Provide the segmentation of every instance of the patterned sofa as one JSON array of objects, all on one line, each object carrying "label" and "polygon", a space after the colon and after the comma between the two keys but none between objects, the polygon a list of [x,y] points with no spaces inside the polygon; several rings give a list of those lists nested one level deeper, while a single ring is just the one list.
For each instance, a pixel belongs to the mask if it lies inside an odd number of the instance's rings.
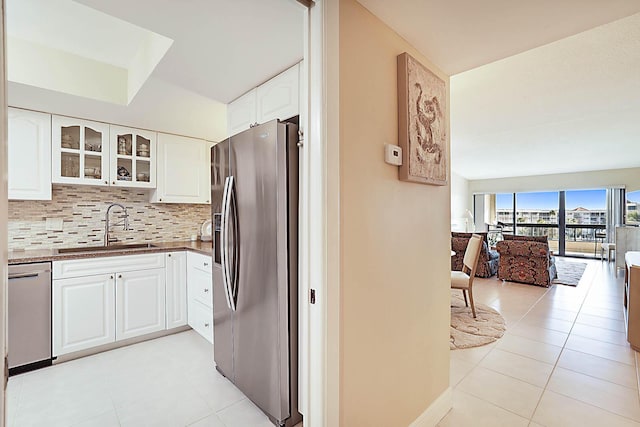
[{"label": "patterned sofa", "polygon": [[500,261],[498,271],[498,278],[505,280],[518,282],[548,287],[557,276],[555,261],[549,249],[547,236],[534,236],[536,237],[505,235],[504,240],[497,243],[497,250],[500,254]]},{"label": "patterned sofa", "polygon": [[[498,271],[499,256],[498,252],[494,250],[490,250],[487,244],[487,233],[475,233],[483,237],[483,242],[478,262],[475,276],[485,278],[493,276]],[[463,263],[464,254],[468,244],[469,240],[474,233],[469,233],[452,232],[451,245],[451,249],[456,253],[451,258],[451,271],[462,271]]]}]

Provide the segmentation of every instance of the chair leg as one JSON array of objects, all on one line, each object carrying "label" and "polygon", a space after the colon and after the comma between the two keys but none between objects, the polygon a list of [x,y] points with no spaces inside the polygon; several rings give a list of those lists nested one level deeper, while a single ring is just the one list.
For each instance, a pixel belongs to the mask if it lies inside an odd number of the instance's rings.
[{"label": "chair leg", "polygon": [[469,291],[469,297],[471,304],[472,313],[474,318],[476,318],[475,304],[474,303],[472,290],[471,286],[468,291]]},{"label": "chair leg", "polygon": [[463,294],[465,302],[465,306],[468,307],[469,307],[469,303],[468,305],[466,290],[464,289],[462,289]]}]

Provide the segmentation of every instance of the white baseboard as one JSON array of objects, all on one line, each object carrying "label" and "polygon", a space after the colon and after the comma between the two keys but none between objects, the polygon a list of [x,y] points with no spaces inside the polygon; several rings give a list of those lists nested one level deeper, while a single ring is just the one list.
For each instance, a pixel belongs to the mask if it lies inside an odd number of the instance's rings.
[{"label": "white baseboard", "polygon": [[452,407],[452,390],[450,386],[415,420],[411,423],[409,427],[432,427],[436,426]]}]

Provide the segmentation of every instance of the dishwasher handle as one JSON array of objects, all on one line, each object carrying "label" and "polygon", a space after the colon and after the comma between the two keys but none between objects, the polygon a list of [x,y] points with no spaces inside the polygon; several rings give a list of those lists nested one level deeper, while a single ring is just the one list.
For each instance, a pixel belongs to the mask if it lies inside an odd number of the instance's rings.
[{"label": "dishwasher handle", "polygon": [[41,273],[47,273],[51,271],[49,270],[45,270],[43,271],[29,272],[21,273],[17,273],[9,274],[8,277],[9,280],[15,279],[28,278],[38,277]]}]

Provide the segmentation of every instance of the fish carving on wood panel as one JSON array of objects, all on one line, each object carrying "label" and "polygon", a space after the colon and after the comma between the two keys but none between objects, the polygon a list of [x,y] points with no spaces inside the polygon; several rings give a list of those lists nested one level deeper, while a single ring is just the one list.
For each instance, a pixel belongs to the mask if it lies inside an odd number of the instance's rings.
[{"label": "fish carving on wood panel", "polygon": [[447,95],[446,82],[440,78],[407,53],[398,56],[398,86],[399,94],[398,98],[399,116],[399,143],[405,154],[399,172],[400,179],[408,181],[439,185],[446,185],[448,181],[448,154],[446,106]]},{"label": "fish carving on wood panel", "polygon": [[432,127],[438,118],[442,116],[437,97],[434,96],[428,99],[424,96],[422,87],[420,83],[414,83],[419,93],[416,103],[417,119],[415,123],[418,143],[416,149],[416,155],[421,163],[425,163],[426,159],[426,153],[434,154],[434,163],[440,164],[442,157],[442,148],[434,140],[434,130]]}]

